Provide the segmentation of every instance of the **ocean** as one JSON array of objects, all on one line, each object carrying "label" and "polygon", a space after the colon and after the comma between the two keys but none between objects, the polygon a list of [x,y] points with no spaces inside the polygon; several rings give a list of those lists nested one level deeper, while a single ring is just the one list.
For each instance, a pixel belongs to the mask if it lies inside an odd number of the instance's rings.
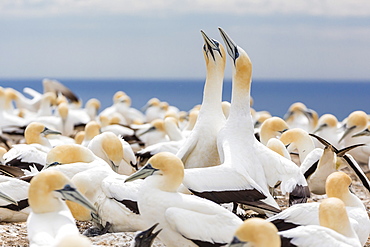
[{"label": "ocean", "polygon": [[[334,114],[340,121],[356,110],[362,110],[369,114],[370,112],[370,81],[337,81],[317,80],[313,81],[305,80],[269,80],[255,79],[252,83],[251,95],[254,101],[253,108],[258,111],[265,110],[269,111],[273,116],[283,117],[291,104],[298,101],[303,103],[309,108],[314,110],[320,115],[327,113]],[[131,97],[132,101],[132,107],[139,109],[143,107],[150,98],[156,97],[162,101],[166,101],[170,104],[176,106],[181,110],[188,111],[194,106],[202,102],[204,79],[195,80],[177,79],[173,80],[167,79],[162,80],[156,79],[152,80],[148,79],[143,80],[135,79],[61,79],[55,78],[73,91],[85,102],[89,99],[94,97],[100,100],[102,105],[101,110],[112,104],[112,97],[116,91],[121,90]],[[0,86],[5,87],[11,87],[21,92],[24,87],[29,87],[37,91],[42,92],[42,79],[0,79]],[[231,80],[225,80],[223,92],[223,100],[230,101],[231,95]]]}]

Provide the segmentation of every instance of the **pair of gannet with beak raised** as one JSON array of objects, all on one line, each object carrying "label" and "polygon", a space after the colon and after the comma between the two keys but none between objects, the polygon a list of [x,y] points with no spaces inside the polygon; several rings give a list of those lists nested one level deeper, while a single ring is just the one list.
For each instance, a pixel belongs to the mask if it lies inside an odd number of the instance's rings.
[{"label": "pair of gannet with beak raised", "polygon": [[80,236],[74,219],[64,200],[69,200],[80,204],[87,208],[93,212],[96,212],[95,207],[83,196],[79,193],[67,177],[62,173],[58,171],[53,171],[49,170],[40,173],[31,180],[29,190],[29,203],[32,210],[27,220],[27,227],[28,237],[31,247],[52,246],[58,246],[59,243],[72,236]]},{"label": "pair of gannet with beak raised", "polygon": [[[218,166],[203,168],[186,169],[183,184],[192,192],[197,195],[214,201],[218,203],[229,203],[231,202],[242,203],[254,208],[258,208],[268,212],[279,212],[280,208],[269,192],[269,188],[274,186],[280,181],[283,194],[290,193],[290,203],[305,202],[310,195],[308,189],[306,180],[296,165],[291,161],[283,157],[270,149],[258,141],[254,135],[254,129],[250,109],[250,94],[252,67],[251,62],[246,52],[234,43],[222,29],[220,29],[221,35],[225,42],[228,52],[232,59],[233,71],[233,87],[231,105],[229,116],[225,124],[218,134],[218,145],[222,164]],[[208,38],[207,42],[211,43],[214,41]],[[215,46],[213,46],[221,50],[221,45]]]}]

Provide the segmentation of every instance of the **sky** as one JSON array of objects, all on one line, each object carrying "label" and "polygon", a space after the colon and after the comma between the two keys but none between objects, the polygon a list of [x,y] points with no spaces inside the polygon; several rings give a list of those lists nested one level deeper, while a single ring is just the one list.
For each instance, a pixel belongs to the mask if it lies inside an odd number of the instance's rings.
[{"label": "sky", "polygon": [[[217,28],[222,27],[236,43],[248,53],[253,63],[253,77],[262,79],[345,80],[361,80],[370,81],[370,1],[365,0],[198,0],[26,0],[0,0],[0,78],[117,78],[196,79],[205,77],[205,67],[202,50],[203,42],[200,30],[204,31],[208,36],[223,43]],[[225,78],[231,78],[230,58],[225,73]]]}]

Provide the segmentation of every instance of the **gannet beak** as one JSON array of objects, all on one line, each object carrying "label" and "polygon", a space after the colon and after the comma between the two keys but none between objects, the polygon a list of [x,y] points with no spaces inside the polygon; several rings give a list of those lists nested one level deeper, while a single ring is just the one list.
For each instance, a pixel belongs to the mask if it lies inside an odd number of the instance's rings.
[{"label": "gannet beak", "polygon": [[205,31],[201,30],[201,33],[203,37],[205,43],[204,45],[204,49],[206,52],[207,54],[209,51],[212,56],[213,60],[215,60],[214,52],[213,51],[215,50],[219,52],[221,56],[223,56],[222,55],[219,48],[218,43],[218,42],[213,39],[209,38],[204,32]]},{"label": "gannet beak", "polygon": [[370,130],[368,129],[366,129],[356,134],[352,135],[352,137],[366,136],[370,136]]},{"label": "gannet beak", "polygon": [[88,199],[80,193],[77,189],[73,187],[69,184],[66,184],[62,189],[56,190],[54,191],[60,193],[62,199],[68,200],[79,204],[89,209],[95,213],[97,213],[97,211],[96,209]]},{"label": "gannet beak", "polygon": [[149,128],[148,129],[141,133],[137,134],[138,137],[150,132],[156,130],[155,126],[153,126]]},{"label": "gannet beak", "polygon": [[44,170],[51,167],[55,166],[62,165],[60,162],[52,162],[54,163],[47,164],[41,169]]},{"label": "gannet beak", "polygon": [[244,246],[246,242],[244,242],[240,240],[235,236],[234,236],[233,240],[231,242],[228,246],[229,247],[242,247]]},{"label": "gannet beak", "polygon": [[156,237],[162,230],[163,229],[158,230],[158,231],[153,233],[154,229],[158,226],[158,223],[157,223],[153,225],[153,226],[146,230],[139,233],[135,238],[136,246],[151,246],[152,243]]},{"label": "gannet beak", "polygon": [[117,173],[118,173],[118,167],[120,167],[116,165],[115,162],[114,163],[111,159],[110,161],[111,165],[113,171]]},{"label": "gannet beak", "polygon": [[339,143],[349,134],[353,131],[352,130],[357,126],[353,126],[349,128],[346,128],[342,136],[338,142]]},{"label": "gannet beak", "polygon": [[158,169],[151,167],[153,166],[149,163],[146,164],[146,165],[141,168],[141,169],[134,173],[130,176],[127,178],[126,178],[125,182],[128,182],[133,181],[139,179],[143,179],[151,175],[156,171],[158,171]]},{"label": "gannet beak", "polygon": [[237,47],[237,46],[233,40],[229,37],[223,29],[219,27],[218,29],[219,29],[222,39],[223,39],[227,49],[228,53],[234,61],[239,57],[239,53]]},{"label": "gannet beak", "polygon": [[52,134],[57,134],[61,135],[61,132],[54,130],[48,129],[50,128],[45,127],[43,131],[41,133],[45,135]]},{"label": "gannet beak", "polygon": [[4,200],[9,202],[15,205],[18,205],[18,202],[10,196],[2,192],[0,192],[0,198],[4,199]]},{"label": "gannet beak", "polygon": [[323,129],[323,128],[327,126],[327,124],[323,124],[319,126],[312,132],[314,134],[318,132]]}]

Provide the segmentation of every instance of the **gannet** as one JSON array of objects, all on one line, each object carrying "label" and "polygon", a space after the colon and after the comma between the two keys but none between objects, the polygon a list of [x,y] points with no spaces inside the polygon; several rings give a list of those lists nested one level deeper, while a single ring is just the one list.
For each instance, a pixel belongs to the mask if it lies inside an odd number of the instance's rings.
[{"label": "gannet", "polygon": [[300,102],[294,102],[289,108],[287,112],[283,117],[289,126],[289,128],[300,128],[308,132],[310,132],[315,129],[319,118],[318,119],[318,114],[314,110],[307,108],[307,107],[304,103]]},{"label": "gannet", "polygon": [[80,193],[62,172],[48,170],[50,171],[44,171],[38,174],[31,180],[29,189],[28,198],[29,204],[32,210],[27,220],[27,228],[28,238],[32,247],[41,246],[52,246],[68,235],[73,234],[78,234],[79,232],[74,219],[67,206],[63,200],[69,200],[81,204],[93,212],[96,212],[95,207],[83,196]]},{"label": "gannet", "polygon": [[184,164],[185,168],[205,167],[214,166],[221,164],[217,146],[217,136],[219,131],[224,124],[226,119],[221,108],[223,79],[226,62],[226,54],[224,48],[218,41],[211,39],[202,31],[201,31],[204,41],[203,52],[207,70],[206,81],[204,86],[202,103],[199,111],[197,120],[192,131],[176,155],[181,158]]},{"label": "gannet", "polygon": [[139,210],[144,219],[146,224],[146,229],[158,222],[158,228],[163,230],[159,233],[158,237],[167,247],[176,246],[199,246],[200,244],[219,245],[225,244],[231,241],[235,231],[242,221],[239,217],[221,206],[208,200],[192,195],[184,194],[177,192],[184,175],[184,167],[182,162],[176,155],[166,152],[162,152],[153,156],[144,167],[127,178],[125,182],[133,181],[137,179],[144,178],[138,196],[138,204]]},{"label": "gannet", "polygon": [[120,174],[129,175],[135,172],[135,170],[132,165],[136,166],[136,160],[135,155],[129,144],[125,145],[126,142],[122,139],[118,137],[112,132],[104,132],[94,137],[89,143],[88,148],[97,156],[107,162],[111,167],[114,171]]},{"label": "gannet", "polygon": [[254,247],[281,247],[281,240],[276,227],[272,223],[260,218],[249,218],[242,223],[238,228],[235,233],[235,235],[232,241],[228,246],[231,247],[235,247],[244,246],[245,244],[249,244]]},{"label": "gannet", "polygon": [[[351,178],[344,172],[335,172],[328,176],[326,183],[326,187],[327,197],[335,197],[341,199],[344,203],[352,225],[359,238],[363,246],[368,238],[370,231],[370,221],[365,207],[362,202],[357,196],[350,192],[349,187],[352,182]],[[318,214],[320,202],[313,202],[311,203],[299,204],[291,206],[280,213],[267,219],[276,225],[280,232],[300,225],[320,225]]]},{"label": "gannet", "polygon": [[146,122],[150,122],[156,119],[163,119],[165,114],[164,110],[160,107],[160,103],[161,101],[157,98],[154,97],[154,98],[149,99],[145,105],[140,109],[144,112],[145,112],[145,116]]},{"label": "gannet", "polygon": [[77,204],[68,202],[67,203],[73,215],[77,220],[84,221],[94,220],[95,226],[84,233],[86,236],[103,234],[107,232],[121,232],[145,230],[144,220],[140,214],[137,204],[137,200],[140,186],[142,180],[138,180],[132,183],[123,183],[128,176],[118,174],[114,172],[108,167],[98,167],[81,172],[72,177],[72,181],[76,186],[78,190],[94,204],[97,210],[98,221],[91,215],[89,211]]},{"label": "gannet", "polygon": [[317,215],[311,214],[307,217],[319,217],[319,225],[311,225],[301,226],[284,231],[278,232],[282,239],[282,246],[303,246],[322,246],[335,247],[339,246],[358,247],[362,246],[353,228],[350,223],[344,202],[338,198],[332,197],[323,200],[318,207]]},{"label": "gannet", "polygon": [[53,134],[60,134],[60,132],[53,130],[49,129],[41,123],[33,122],[28,124],[25,130],[25,144],[19,144],[13,145],[11,149],[7,153],[3,155],[5,165],[15,166],[24,169],[31,171],[31,166],[40,170],[45,166],[47,153],[51,150],[52,146],[46,137],[46,135]]}]

